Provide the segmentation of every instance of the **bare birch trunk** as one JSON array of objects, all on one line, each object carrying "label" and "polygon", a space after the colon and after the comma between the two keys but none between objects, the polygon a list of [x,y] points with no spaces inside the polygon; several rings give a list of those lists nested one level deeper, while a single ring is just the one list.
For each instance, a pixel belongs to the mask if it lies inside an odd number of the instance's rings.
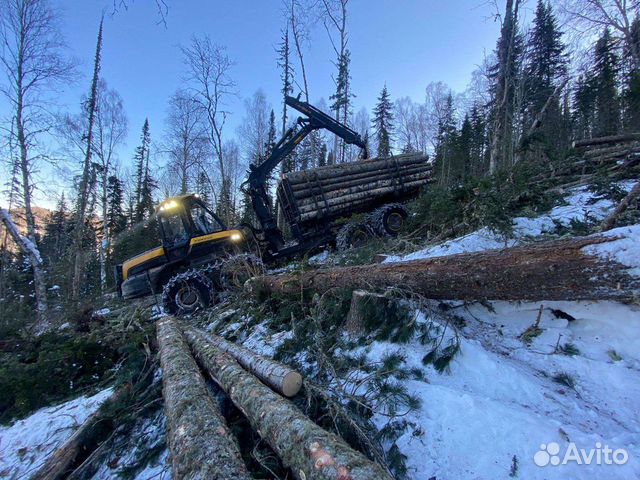
[{"label": "bare birch trunk", "polygon": [[243,368],[229,355],[221,351],[192,331],[187,331],[185,335],[198,361],[201,365],[230,397],[233,402],[246,416],[252,426],[282,460],[283,464],[292,470],[296,478],[307,480],[372,480],[392,480],[382,468],[351,448],[339,437],[322,429],[309,419],[288,400],[276,394]]},{"label": "bare birch trunk", "polygon": [[251,478],[241,457],[238,445],[208,390],[204,380],[174,319],[167,317],[157,322],[157,335],[160,348],[160,358],[163,374],[163,393],[167,423],[167,437],[172,459],[172,471],[174,479],[248,480]]},{"label": "bare birch trunk", "polygon": [[13,222],[8,211],[0,208],[0,220],[5,226],[6,230],[20,249],[27,257],[31,265],[34,278],[34,284],[36,304],[37,321],[34,330],[34,334],[38,336],[45,332],[49,326],[47,315],[47,294],[43,262],[36,244],[29,238],[22,236]]}]

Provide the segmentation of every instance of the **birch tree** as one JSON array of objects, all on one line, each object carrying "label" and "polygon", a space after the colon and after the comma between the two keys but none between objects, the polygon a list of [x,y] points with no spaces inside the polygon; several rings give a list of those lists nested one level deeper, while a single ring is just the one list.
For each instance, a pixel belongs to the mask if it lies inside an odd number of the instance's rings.
[{"label": "birch tree", "polygon": [[[48,0],[0,0],[0,64],[5,73],[6,81],[0,88],[8,103],[11,120],[3,124],[2,129],[11,144],[16,146],[16,165],[20,184],[22,201],[25,212],[27,233],[26,238],[37,253],[37,235],[32,203],[35,184],[34,173],[42,159],[42,137],[52,126],[52,118],[48,112],[49,100],[52,94],[57,92],[64,81],[69,80],[73,65],[64,57],[64,43],[58,27],[55,14]],[[47,291],[44,271],[41,263],[34,260],[31,265],[33,273],[38,323],[45,324],[47,312]]]},{"label": "birch tree", "polygon": [[167,173],[172,179],[171,184],[177,184],[177,188],[171,188],[173,194],[177,193],[184,194],[189,191],[189,179],[195,177],[198,166],[203,164],[210,150],[207,140],[207,135],[205,121],[205,112],[201,105],[188,93],[183,90],[179,90],[174,93],[169,102],[169,108],[166,127],[164,151],[168,156]]},{"label": "birch tree", "polygon": [[235,94],[235,83],[229,74],[234,63],[228,56],[224,47],[213,43],[207,35],[200,37],[193,37],[189,46],[182,49],[187,69],[187,74],[186,78],[190,85],[191,92],[196,102],[204,109],[207,128],[207,137],[216,159],[219,176],[219,212],[223,220],[228,222],[232,215],[232,206],[227,203],[231,197],[231,179],[225,167],[223,132],[229,113],[225,108],[226,101]]}]

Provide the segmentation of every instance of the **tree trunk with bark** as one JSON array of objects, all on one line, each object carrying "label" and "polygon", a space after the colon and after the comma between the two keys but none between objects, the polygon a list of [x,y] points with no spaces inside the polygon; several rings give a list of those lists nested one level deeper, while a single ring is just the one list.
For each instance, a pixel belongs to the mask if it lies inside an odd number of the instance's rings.
[{"label": "tree trunk with bark", "polygon": [[160,357],[163,374],[163,393],[167,423],[167,437],[172,459],[172,471],[174,479],[215,479],[222,480],[251,478],[241,457],[237,441],[227,426],[216,404],[210,395],[204,380],[174,319],[169,317],[161,320],[157,323],[157,335],[160,348]]},{"label": "tree trunk with bark", "polygon": [[623,212],[627,210],[631,203],[637,200],[640,196],[640,182],[637,182],[635,185],[627,195],[618,205],[610,215],[603,221],[601,225],[603,231],[607,231],[614,227],[616,221]]},{"label": "tree trunk with bark", "polygon": [[241,366],[254,375],[267,385],[277,392],[288,397],[292,397],[298,393],[302,385],[302,377],[299,373],[284,365],[276,361],[257,354],[242,346],[229,342],[221,337],[203,331],[189,326],[185,326],[185,332],[195,335],[200,335],[204,341],[210,342],[214,346],[224,352],[232,356]]},{"label": "tree trunk with bark", "polygon": [[201,365],[230,397],[234,404],[245,414],[251,425],[281,459],[284,465],[292,470],[297,479],[314,480],[334,480],[338,479],[363,480],[392,480],[382,468],[351,448],[339,437],[322,429],[309,419],[288,400],[278,395],[245,370],[229,355],[218,349],[204,339],[200,334],[187,330],[185,336],[196,358]]},{"label": "tree trunk with bark", "polygon": [[337,288],[355,288],[381,289],[401,286],[431,299],[484,300],[604,300],[635,301],[640,294],[640,279],[632,275],[628,267],[608,258],[605,250],[618,240],[629,241],[622,231],[616,236],[600,235],[473,253],[469,253],[396,263],[379,264],[258,277],[248,283],[249,290],[259,296],[267,294],[299,294],[303,289],[320,293]]}]

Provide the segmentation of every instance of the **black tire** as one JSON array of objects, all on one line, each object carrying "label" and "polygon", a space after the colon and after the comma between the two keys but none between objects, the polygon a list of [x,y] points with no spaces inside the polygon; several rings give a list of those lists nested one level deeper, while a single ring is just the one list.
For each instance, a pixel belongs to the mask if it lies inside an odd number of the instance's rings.
[{"label": "black tire", "polygon": [[207,308],[213,304],[215,299],[214,288],[213,282],[203,272],[195,270],[191,270],[175,275],[168,281],[164,287],[162,295],[162,304],[166,312],[175,315],[188,315]]},{"label": "black tire", "polygon": [[408,213],[404,206],[400,204],[387,204],[377,209],[371,213],[368,219],[368,222],[375,233],[380,236],[397,236],[404,225],[406,218],[408,217]]},{"label": "black tire", "polygon": [[346,223],[339,231],[336,238],[336,246],[339,251],[345,251],[354,248],[360,248],[370,240],[372,236],[372,231],[365,223]]},{"label": "black tire", "polygon": [[251,254],[239,254],[230,257],[222,262],[220,270],[220,279],[221,285],[224,290],[235,291],[241,290],[247,280],[253,277],[258,276],[264,273],[264,266],[262,260],[256,256]]}]

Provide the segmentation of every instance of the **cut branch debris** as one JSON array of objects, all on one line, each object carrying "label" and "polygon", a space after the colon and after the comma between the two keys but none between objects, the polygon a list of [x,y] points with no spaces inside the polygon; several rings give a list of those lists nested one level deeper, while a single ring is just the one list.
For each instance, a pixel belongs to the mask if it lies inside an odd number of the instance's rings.
[{"label": "cut branch debris", "polygon": [[165,414],[167,418],[167,437],[172,459],[173,479],[214,479],[223,480],[234,479],[247,480],[251,478],[242,459],[236,439],[228,428],[217,406],[209,393],[204,380],[174,319],[169,317],[161,320],[157,323],[157,333],[163,377],[163,394],[165,402]]},{"label": "cut branch debris", "polygon": [[620,239],[614,236],[593,235],[593,236],[521,246],[512,248],[423,259],[405,262],[337,268],[288,274],[257,277],[249,281],[247,285],[252,293],[259,296],[266,294],[299,294],[304,290],[321,293],[334,288],[355,289],[359,288],[376,289],[403,286],[430,299],[486,300],[609,300],[632,301],[640,296],[640,279],[630,275],[626,266],[585,252],[584,247],[610,242]]},{"label": "cut branch debris", "polygon": [[370,480],[391,480],[390,476],[379,466],[351,448],[339,437],[322,429],[310,420],[289,401],[276,394],[245,370],[229,355],[216,348],[200,333],[189,328],[185,333],[186,338],[200,364],[230,397],[233,402],[245,415],[252,426],[282,460],[283,464],[292,470],[297,478],[308,480]]}]

